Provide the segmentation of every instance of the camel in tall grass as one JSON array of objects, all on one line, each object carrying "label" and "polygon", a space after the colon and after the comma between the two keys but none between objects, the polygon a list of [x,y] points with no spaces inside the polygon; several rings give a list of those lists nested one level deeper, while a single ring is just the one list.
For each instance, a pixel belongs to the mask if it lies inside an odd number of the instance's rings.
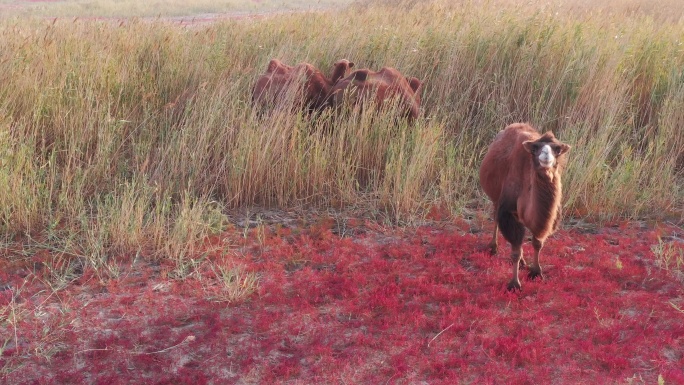
[{"label": "camel in tall grass", "polygon": [[252,99],[254,104],[260,108],[285,106],[293,103],[311,112],[324,109],[326,98],[334,84],[340,79],[344,77],[355,64],[345,59],[335,62],[332,68],[331,77],[327,77],[314,66],[308,63],[301,63],[293,67],[285,64],[277,59],[271,59],[266,72],[259,77],[253,89]]},{"label": "camel in tall grass", "polygon": [[354,71],[346,77],[335,84],[330,93],[328,103],[332,106],[340,108],[348,99],[352,105],[362,106],[366,103],[373,103],[378,109],[389,103],[395,102],[400,113],[411,120],[416,119],[420,113],[420,94],[423,82],[414,77],[405,77],[396,69],[389,67],[384,67],[378,72],[367,69],[362,69]]},{"label": "camel in tall grass", "polygon": [[521,251],[526,227],[532,234],[532,244],[534,248],[534,257],[529,269],[529,278],[543,277],[538,257],[545,241],[558,227],[561,217],[561,205],[562,191],[561,174],[566,161],[566,153],[570,150],[570,146],[557,140],[551,131],[542,135],[528,124],[516,123],[499,132],[489,147],[480,169],[480,183],[484,191],[492,201],[494,206],[494,234],[490,246],[492,254],[496,254],[498,248],[497,239],[499,229],[512,248],[513,276],[508,285],[509,290],[520,289],[519,266],[526,264]]}]

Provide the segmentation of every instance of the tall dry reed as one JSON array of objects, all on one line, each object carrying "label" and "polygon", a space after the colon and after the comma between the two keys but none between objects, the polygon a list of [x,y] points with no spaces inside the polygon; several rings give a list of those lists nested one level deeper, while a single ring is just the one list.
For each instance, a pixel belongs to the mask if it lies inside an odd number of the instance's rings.
[{"label": "tall dry reed", "polygon": [[[55,248],[91,258],[92,266],[105,266],[111,253],[142,253],[181,260],[193,252],[203,237],[225,225],[222,210],[260,205],[276,207],[363,206],[401,222],[420,218],[433,204],[449,207],[456,216],[469,204],[486,204],[475,177],[483,154],[494,134],[511,122],[528,121],[573,145],[565,186],[567,213],[600,218],[682,216],[684,151],[684,53],[681,40],[684,24],[646,14],[615,14],[572,12],[567,9],[473,2],[434,1],[369,4],[340,11],[285,14],[262,18],[229,20],[187,27],[163,20],[76,20],[4,19],[0,24],[0,231],[8,236],[20,234],[45,237]],[[352,59],[358,68],[390,66],[424,81],[424,116],[413,125],[398,121],[390,114],[350,111],[311,117],[302,113],[276,112],[259,116],[250,104],[251,86],[273,56],[291,64],[307,60],[326,72],[338,58]]]}]

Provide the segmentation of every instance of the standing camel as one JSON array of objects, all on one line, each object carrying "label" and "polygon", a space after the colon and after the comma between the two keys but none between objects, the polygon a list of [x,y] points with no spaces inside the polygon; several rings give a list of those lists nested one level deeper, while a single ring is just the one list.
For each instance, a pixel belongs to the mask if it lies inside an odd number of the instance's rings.
[{"label": "standing camel", "polygon": [[534,257],[529,269],[529,278],[543,277],[538,257],[545,241],[558,227],[560,220],[562,189],[561,176],[566,160],[565,154],[570,150],[570,146],[557,140],[551,131],[542,135],[528,124],[516,123],[499,132],[489,147],[480,169],[480,183],[484,191],[492,201],[494,206],[494,234],[490,246],[492,254],[496,254],[498,247],[497,241],[498,229],[511,245],[512,250],[513,276],[508,285],[509,290],[521,289],[521,284],[518,276],[520,264],[526,265],[522,253],[522,246],[526,227],[532,234],[532,244],[534,248]]}]

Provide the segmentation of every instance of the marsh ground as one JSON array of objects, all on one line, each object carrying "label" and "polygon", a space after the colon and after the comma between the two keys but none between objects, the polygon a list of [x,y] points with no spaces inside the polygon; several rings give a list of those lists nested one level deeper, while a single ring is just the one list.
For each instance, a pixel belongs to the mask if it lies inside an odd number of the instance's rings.
[{"label": "marsh ground", "polygon": [[[317,222],[308,224],[285,214],[259,220],[237,219],[233,228],[209,239],[184,280],[174,279],[176,265],[139,258],[120,264],[119,278],[101,280],[91,271],[76,275],[62,287],[55,287],[48,268],[53,250],[34,250],[28,255],[8,252],[1,270],[4,344],[0,364],[5,382],[15,384],[53,383],[300,384],[441,384],[560,384],[583,383],[630,384],[681,383],[684,379],[684,274],[674,268],[681,254],[684,232],[675,226],[627,222],[600,227],[580,222],[559,232],[548,242],[543,255],[544,280],[523,280],[523,291],[511,294],[504,288],[511,272],[505,248],[494,258],[485,251],[491,223],[480,218],[455,222],[434,221],[412,229],[379,226],[377,222],[321,216]],[[258,280],[258,287],[250,287],[249,276]],[[662,257],[669,253],[669,266]]]}]

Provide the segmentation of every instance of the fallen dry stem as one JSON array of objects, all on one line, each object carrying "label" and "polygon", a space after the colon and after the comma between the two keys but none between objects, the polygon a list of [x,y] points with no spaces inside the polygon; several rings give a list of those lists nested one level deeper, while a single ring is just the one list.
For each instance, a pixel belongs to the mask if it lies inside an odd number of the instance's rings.
[{"label": "fallen dry stem", "polygon": [[455,325],[453,323],[441,331],[436,335],[428,342],[427,347],[429,348],[431,343],[435,340],[442,334],[449,329]]},{"label": "fallen dry stem", "polygon": [[145,354],[149,355],[154,354],[158,354],[163,353],[189,343],[195,341],[196,337],[192,335],[189,335],[184,338],[184,340],[179,343],[175,345],[158,351],[141,353],[139,354]]}]

